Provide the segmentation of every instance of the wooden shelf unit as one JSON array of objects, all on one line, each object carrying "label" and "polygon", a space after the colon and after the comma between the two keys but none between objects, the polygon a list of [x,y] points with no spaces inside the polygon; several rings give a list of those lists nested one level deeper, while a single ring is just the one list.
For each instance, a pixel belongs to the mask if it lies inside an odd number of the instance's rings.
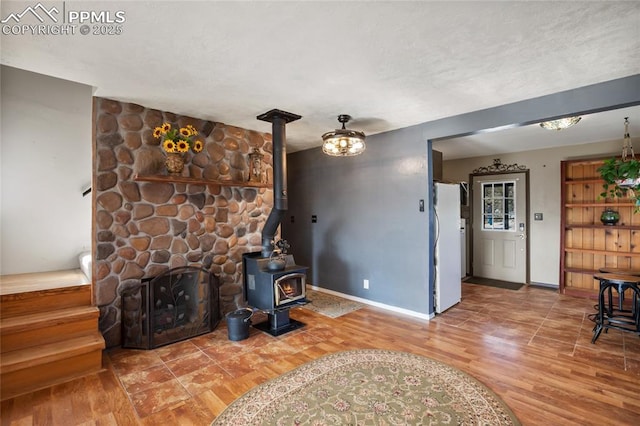
[{"label": "wooden shelf unit", "polygon": [[[634,269],[640,269],[640,214],[634,214],[635,203],[627,198],[619,199],[602,199],[598,196],[603,192],[603,181],[596,170],[603,163],[604,159],[571,160],[561,161],[561,204],[562,208],[561,221],[560,286],[560,293],[577,296],[597,297],[599,282],[592,277],[602,267]],[[610,207],[619,212],[620,220],[617,225],[603,225],[600,220],[600,216],[606,207]]]},{"label": "wooden shelf unit", "polygon": [[187,177],[183,176],[161,175],[136,175],[133,181],[141,182],[164,183],[178,183],[200,185],[212,185],[225,186],[242,187],[265,188],[272,188],[272,185],[268,183],[263,183],[244,181],[222,180],[212,180],[201,178]]}]

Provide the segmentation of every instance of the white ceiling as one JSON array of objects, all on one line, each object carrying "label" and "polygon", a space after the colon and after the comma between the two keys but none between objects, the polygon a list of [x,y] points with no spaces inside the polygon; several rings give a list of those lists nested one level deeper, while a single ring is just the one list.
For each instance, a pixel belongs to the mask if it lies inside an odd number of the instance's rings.
[{"label": "white ceiling", "polygon": [[[568,146],[615,140],[619,139],[621,148],[624,135],[624,118],[629,117],[629,134],[634,139],[640,136],[640,106],[636,106],[581,116],[581,120],[576,125],[560,131],[543,129],[537,124],[519,127],[503,129],[494,129],[465,137],[434,141],[432,148],[443,153],[443,159],[447,160],[517,152],[561,146]],[[635,146],[636,151],[640,154],[640,146]]]},{"label": "white ceiling", "polygon": [[[124,11],[126,18],[120,35],[1,35],[1,60],[3,64],[95,86],[95,95],[267,132],[271,124],[256,120],[255,116],[275,107],[302,115],[303,119],[287,126],[288,152],[319,146],[322,134],[339,126],[337,116],[345,112],[355,118],[347,127],[373,134],[640,73],[640,1],[507,2],[349,1],[246,2],[174,1],[97,2],[91,1],[44,2],[45,6],[58,5],[59,10]],[[36,2],[1,2],[0,8],[2,20]],[[620,116],[612,120],[620,134]],[[34,18],[25,14],[21,25]]]}]

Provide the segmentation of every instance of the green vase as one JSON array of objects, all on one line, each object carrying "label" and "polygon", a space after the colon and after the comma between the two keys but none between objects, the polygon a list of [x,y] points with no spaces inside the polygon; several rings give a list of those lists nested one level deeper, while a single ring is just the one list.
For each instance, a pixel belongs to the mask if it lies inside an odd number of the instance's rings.
[{"label": "green vase", "polygon": [[600,218],[601,222],[605,225],[615,225],[619,221],[620,217],[618,212],[610,208],[606,208],[602,213],[601,217]]}]

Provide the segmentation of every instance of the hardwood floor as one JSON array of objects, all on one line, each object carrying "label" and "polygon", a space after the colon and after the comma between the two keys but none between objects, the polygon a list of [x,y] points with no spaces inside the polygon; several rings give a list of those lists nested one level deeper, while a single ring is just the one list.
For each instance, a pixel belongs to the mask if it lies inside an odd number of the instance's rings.
[{"label": "hardwood floor", "polygon": [[587,316],[594,312],[594,301],[562,296],[553,291],[530,287],[515,291],[463,283],[463,302],[428,322],[368,307],[334,319],[300,308],[291,310],[291,317],[306,323],[304,328],[276,338],[252,328],[249,339],[239,342],[228,341],[224,322],[212,333],[152,351],[114,349],[106,352],[104,371],[78,380],[2,402],[1,425],[207,425],[230,403],[254,386],[325,354],[357,348],[378,348],[411,352],[436,359],[463,370],[488,386],[508,404],[524,425],[638,425],[640,417],[640,337],[616,331],[602,334],[596,344],[590,344],[593,324]]}]

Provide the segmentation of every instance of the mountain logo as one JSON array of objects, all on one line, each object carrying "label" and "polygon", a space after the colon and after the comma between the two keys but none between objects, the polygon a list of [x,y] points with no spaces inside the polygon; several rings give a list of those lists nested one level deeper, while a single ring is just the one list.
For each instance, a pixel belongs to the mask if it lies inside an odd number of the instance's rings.
[{"label": "mountain logo", "polygon": [[30,14],[32,15],[42,23],[46,22],[43,16],[50,18],[54,23],[58,23],[58,19],[53,15],[59,13],[59,10],[54,6],[49,10],[45,7],[40,2],[33,6],[29,6],[24,9],[21,13],[13,13],[9,14],[6,18],[0,21],[0,23],[5,24],[12,20],[16,23],[19,23],[24,16]]}]

